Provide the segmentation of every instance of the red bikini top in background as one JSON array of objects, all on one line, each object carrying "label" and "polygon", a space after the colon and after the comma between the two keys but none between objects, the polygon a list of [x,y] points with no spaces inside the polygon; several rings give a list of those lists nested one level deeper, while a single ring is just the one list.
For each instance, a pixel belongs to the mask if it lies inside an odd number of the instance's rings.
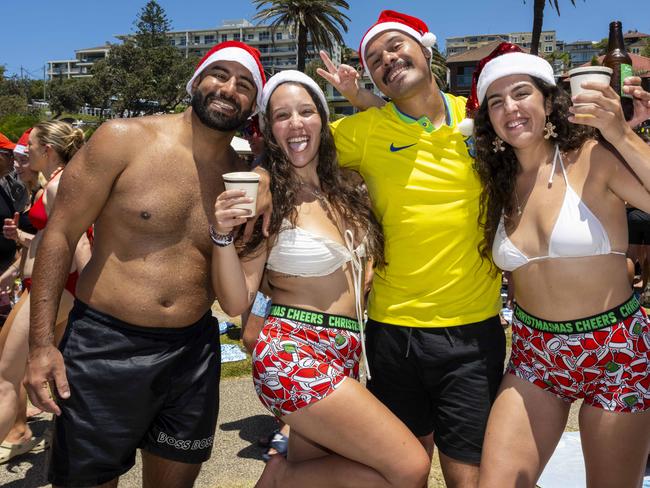
[{"label": "red bikini top in background", "polygon": [[[39,198],[34,203],[30,209],[28,213],[28,217],[34,228],[41,230],[45,228],[47,223],[48,218],[45,206],[43,200],[47,186],[48,182],[43,189],[43,190]],[[53,173],[50,181],[52,181],[55,176],[61,172],[64,168],[60,168]]]},{"label": "red bikini top in background", "polygon": [[48,217],[45,206],[43,202],[43,195],[46,193],[43,191],[41,195],[31,207],[28,213],[28,217],[31,223],[35,229],[40,230],[44,229],[46,226]]}]

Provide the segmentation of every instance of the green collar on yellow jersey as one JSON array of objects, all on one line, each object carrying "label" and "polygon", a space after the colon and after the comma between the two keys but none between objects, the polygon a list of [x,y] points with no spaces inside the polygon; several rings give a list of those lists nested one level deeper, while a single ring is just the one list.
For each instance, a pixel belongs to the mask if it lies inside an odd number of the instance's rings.
[{"label": "green collar on yellow jersey", "polygon": [[[404,122],[408,124],[417,124],[423,128],[426,132],[431,133],[437,130],[439,128],[434,126],[430,119],[425,115],[419,118],[413,117],[399,110],[397,106],[393,103],[392,105],[397,116]],[[441,91],[442,98],[444,103],[445,111],[445,117],[446,125],[451,126],[453,122],[452,114],[449,108],[447,99],[445,93]]]}]

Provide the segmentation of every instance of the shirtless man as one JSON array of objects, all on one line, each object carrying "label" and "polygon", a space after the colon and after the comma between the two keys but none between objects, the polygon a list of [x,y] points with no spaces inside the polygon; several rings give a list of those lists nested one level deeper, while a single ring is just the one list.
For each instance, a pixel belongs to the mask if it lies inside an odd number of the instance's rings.
[{"label": "shirtless man", "polygon": [[[213,246],[208,231],[217,195],[224,190],[221,174],[244,168],[230,145],[234,133],[255,109],[265,80],[257,51],[240,42],[226,42],[216,46],[203,57],[187,87],[193,106],[181,114],[110,121],[100,126],[85,149],[69,163],[60,185],[56,204],[37,255],[33,276],[32,315],[27,386],[33,404],[58,416],[48,479],[56,486],[117,486],[118,477],[133,467],[136,449],[142,447],[144,487],[191,487],[203,463],[210,457],[218,410],[218,387],[220,371],[219,334],[209,311],[214,299],[209,270]],[[76,301],[59,351],[53,344],[52,330],[58,302],[78,237],[94,222],[96,234],[92,258],[79,278]]]}]

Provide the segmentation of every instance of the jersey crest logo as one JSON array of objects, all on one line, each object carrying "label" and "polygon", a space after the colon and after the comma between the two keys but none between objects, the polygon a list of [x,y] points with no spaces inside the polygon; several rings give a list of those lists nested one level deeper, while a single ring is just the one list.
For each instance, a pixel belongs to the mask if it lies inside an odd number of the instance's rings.
[{"label": "jersey crest logo", "polygon": [[476,158],[476,153],[475,140],[473,136],[471,136],[464,139],[464,141],[469,155],[474,159]]},{"label": "jersey crest logo", "polygon": [[411,145],[399,146],[395,146],[394,143],[391,143],[390,147],[390,151],[393,152],[397,152],[411,147],[415,145],[416,145],[416,143],[410,144]]}]

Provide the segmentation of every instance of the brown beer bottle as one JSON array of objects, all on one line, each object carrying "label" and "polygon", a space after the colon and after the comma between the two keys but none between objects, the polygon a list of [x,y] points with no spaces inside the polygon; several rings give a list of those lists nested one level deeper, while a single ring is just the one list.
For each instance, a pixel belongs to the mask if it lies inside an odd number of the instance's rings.
[{"label": "brown beer bottle", "polygon": [[625,48],[622,29],[622,24],[619,20],[609,23],[609,39],[607,52],[603,61],[603,65],[612,69],[611,86],[621,97],[621,102],[626,121],[630,120],[633,116],[634,111],[633,106],[633,97],[624,93],[622,89],[624,79],[632,75],[632,60]]}]

